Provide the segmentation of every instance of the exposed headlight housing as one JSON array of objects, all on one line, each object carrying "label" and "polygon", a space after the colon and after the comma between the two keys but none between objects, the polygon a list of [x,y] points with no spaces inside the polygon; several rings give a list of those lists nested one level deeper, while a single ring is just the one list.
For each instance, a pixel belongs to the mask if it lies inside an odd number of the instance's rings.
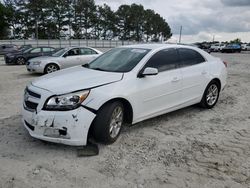
[{"label": "exposed headlight housing", "polygon": [[87,90],[79,92],[57,96],[53,96],[48,99],[45,104],[43,108],[43,110],[52,110],[63,111],[72,110],[78,108],[81,104],[88,96],[90,92],[90,90]]}]

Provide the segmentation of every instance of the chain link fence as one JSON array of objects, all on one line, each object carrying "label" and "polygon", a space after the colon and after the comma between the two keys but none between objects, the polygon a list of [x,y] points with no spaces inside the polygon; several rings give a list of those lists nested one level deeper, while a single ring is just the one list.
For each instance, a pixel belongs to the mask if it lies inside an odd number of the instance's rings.
[{"label": "chain link fence", "polygon": [[33,47],[42,46],[49,46],[57,48],[62,48],[70,46],[87,46],[95,48],[112,48],[124,45],[128,45],[137,44],[139,43],[135,41],[131,41],[111,40],[91,40],[81,39],[61,40],[56,40],[52,39],[54,40],[0,40],[0,45],[2,44],[6,44],[25,45],[32,45]]}]

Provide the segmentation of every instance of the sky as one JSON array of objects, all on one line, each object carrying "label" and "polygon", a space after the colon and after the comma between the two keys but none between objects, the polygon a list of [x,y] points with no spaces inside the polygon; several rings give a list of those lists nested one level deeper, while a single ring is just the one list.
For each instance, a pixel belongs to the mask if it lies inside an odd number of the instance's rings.
[{"label": "sky", "polygon": [[105,0],[96,0],[96,4],[101,5],[105,3],[109,5],[114,11],[122,4],[130,4],[134,3],[143,5],[145,9],[152,9],[163,17],[167,21],[171,28],[173,35],[169,42],[177,42],[179,38],[180,27],[182,26],[182,38],[181,42],[186,43],[190,43],[200,41],[220,41],[228,41],[239,38],[244,42],[250,42],[250,0]]}]

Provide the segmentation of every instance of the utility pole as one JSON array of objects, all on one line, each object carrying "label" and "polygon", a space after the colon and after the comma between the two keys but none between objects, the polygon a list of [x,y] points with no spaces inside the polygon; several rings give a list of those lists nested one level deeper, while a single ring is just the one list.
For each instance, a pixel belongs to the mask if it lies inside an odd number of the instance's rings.
[{"label": "utility pole", "polygon": [[181,43],[182,31],[182,24],[180,28],[179,43]]},{"label": "utility pole", "polygon": [[212,41],[214,44],[215,39],[215,35],[213,35],[213,39]]},{"label": "utility pole", "polygon": [[37,18],[36,18],[35,31],[36,35],[37,45],[38,47],[38,27]]}]

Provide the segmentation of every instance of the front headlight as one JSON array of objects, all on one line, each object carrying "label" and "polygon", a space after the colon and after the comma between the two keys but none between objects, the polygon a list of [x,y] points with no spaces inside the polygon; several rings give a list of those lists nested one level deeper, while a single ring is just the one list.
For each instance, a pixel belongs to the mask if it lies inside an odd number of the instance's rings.
[{"label": "front headlight", "polygon": [[68,110],[72,110],[78,108],[84,100],[88,97],[90,90],[86,90],[80,92],[63,95],[58,96],[54,96],[48,99],[44,106],[43,110],[59,110],[63,111]]},{"label": "front headlight", "polygon": [[41,63],[41,61],[36,61],[31,63],[34,65],[40,65]]}]

